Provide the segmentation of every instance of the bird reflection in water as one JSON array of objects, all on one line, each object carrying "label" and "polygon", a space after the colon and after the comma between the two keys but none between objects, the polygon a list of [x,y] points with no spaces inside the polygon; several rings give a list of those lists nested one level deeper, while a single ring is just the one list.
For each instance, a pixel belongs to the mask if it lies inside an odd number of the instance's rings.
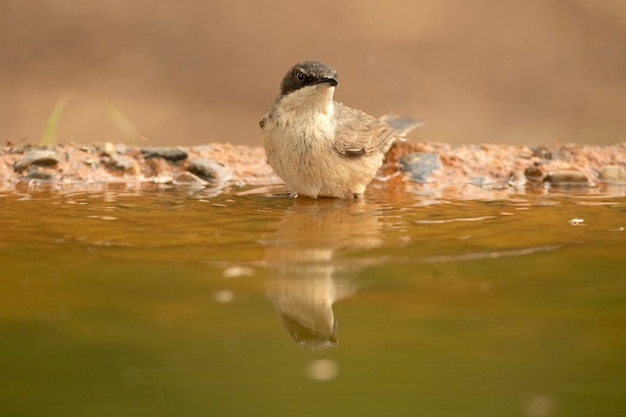
[{"label": "bird reflection in water", "polygon": [[297,344],[310,349],[323,349],[337,345],[337,321],[334,316],[333,305],[336,301],[349,297],[356,292],[357,284],[347,277],[335,277],[336,272],[347,272],[355,266],[346,260],[341,261],[336,258],[336,251],[366,249],[380,246],[381,241],[380,224],[377,212],[378,207],[363,200],[328,200],[296,199],[291,207],[287,209],[281,221],[268,225],[275,231],[265,236],[266,252],[265,259],[270,264],[272,276],[267,285],[267,295],[274,305],[288,333]]}]

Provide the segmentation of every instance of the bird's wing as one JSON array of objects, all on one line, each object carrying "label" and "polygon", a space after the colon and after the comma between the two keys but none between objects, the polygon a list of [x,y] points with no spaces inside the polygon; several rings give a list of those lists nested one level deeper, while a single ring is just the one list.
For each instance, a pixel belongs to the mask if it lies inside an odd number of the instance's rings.
[{"label": "bird's wing", "polygon": [[393,115],[385,115],[379,119],[384,122],[394,130],[394,135],[402,138],[414,129],[426,123],[424,120],[401,116]]},{"label": "bird's wing", "polygon": [[393,136],[394,130],[384,122],[358,110],[352,109],[339,103],[335,103],[334,115],[336,120],[334,147],[337,152],[343,155],[350,156],[361,156],[370,154],[383,149]]}]

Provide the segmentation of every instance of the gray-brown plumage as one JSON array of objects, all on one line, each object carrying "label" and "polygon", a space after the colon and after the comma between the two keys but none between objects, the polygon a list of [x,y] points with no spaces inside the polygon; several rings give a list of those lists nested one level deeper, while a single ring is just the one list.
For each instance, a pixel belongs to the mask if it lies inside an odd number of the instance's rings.
[{"label": "gray-brown plumage", "polygon": [[402,137],[423,122],[419,120],[396,116],[387,116],[377,119],[361,111],[352,109],[333,100],[334,90],[338,83],[336,70],[329,65],[316,61],[305,61],[293,66],[283,78],[278,95],[270,112],[264,116],[260,123],[263,133],[263,141],[268,161],[274,170],[296,194],[312,197],[360,197],[382,163],[384,154],[395,140]]}]

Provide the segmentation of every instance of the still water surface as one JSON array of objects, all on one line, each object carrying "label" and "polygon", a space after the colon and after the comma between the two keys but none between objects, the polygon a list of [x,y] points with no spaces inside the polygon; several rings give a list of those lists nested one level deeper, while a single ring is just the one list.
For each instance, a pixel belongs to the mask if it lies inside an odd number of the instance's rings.
[{"label": "still water surface", "polygon": [[623,416],[626,409],[626,190],[618,187],[585,190],[449,193],[421,188],[400,191],[371,189],[363,201],[293,199],[260,190],[235,190],[222,194],[177,188],[117,188],[105,190],[0,192],[2,227],[0,234],[0,413],[4,416],[584,416]]}]

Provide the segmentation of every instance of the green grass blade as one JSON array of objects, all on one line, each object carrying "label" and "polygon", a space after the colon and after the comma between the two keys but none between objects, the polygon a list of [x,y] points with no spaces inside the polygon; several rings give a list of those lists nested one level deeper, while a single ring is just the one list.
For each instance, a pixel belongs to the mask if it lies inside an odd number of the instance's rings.
[{"label": "green grass blade", "polygon": [[58,125],[63,112],[68,103],[76,94],[72,91],[71,91],[60,98],[55,105],[51,114],[48,119],[43,132],[41,136],[39,144],[42,146],[51,146],[56,145]]},{"label": "green grass blade", "polygon": [[129,118],[117,107],[108,101],[105,101],[106,108],[113,123],[118,130],[123,136],[126,143],[131,144],[137,144],[139,141],[139,135],[137,130],[135,126]]}]

